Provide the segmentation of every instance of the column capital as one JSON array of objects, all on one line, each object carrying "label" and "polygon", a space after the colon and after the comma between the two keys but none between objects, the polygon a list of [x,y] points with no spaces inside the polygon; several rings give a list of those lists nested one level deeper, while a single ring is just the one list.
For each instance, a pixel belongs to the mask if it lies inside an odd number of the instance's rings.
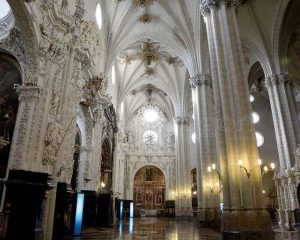
[{"label": "column capital", "polygon": [[41,87],[37,86],[18,86],[16,90],[19,96],[19,101],[30,101],[35,100],[39,98],[41,94]]},{"label": "column capital", "polygon": [[292,83],[292,79],[290,74],[288,73],[278,73],[280,74],[276,74],[268,76],[265,80],[265,85],[268,89],[268,87],[272,87],[277,85],[289,83],[291,84]]},{"label": "column capital", "polygon": [[190,84],[192,88],[195,88],[199,86],[210,86],[211,88],[212,84],[212,83],[210,75],[206,74],[198,74],[193,77],[189,79],[190,83]]},{"label": "column capital", "polygon": [[175,124],[180,125],[185,125],[189,124],[190,119],[189,118],[189,117],[182,116],[178,116],[174,118]]},{"label": "column capital", "polygon": [[292,83],[292,75],[287,72],[283,73],[280,73],[278,74],[279,82],[284,84],[287,83]]},{"label": "column capital", "polygon": [[200,6],[201,12],[203,16],[206,16],[210,14],[211,10],[215,9],[219,9],[222,5],[224,5],[228,7],[233,7],[237,6],[238,2],[238,0],[203,0],[201,5]]},{"label": "column capital", "polygon": [[265,80],[265,84],[266,88],[269,88],[274,86],[279,85],[280,82],[277,74],[273,74],[275,75],[269,75]]}]

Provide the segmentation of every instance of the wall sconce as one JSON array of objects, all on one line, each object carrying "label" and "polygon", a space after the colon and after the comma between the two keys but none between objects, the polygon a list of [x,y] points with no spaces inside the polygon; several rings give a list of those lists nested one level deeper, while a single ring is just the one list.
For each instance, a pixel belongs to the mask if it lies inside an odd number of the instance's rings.
[{"label": "wall sconce", "polygon": [[205,186],[208,187],[211,193],[212,195],[213,193],[213,189],[214,191],[213,187],[212,187],[208,184]]},{"label": "wall sconce", "polygon": [[[270,163],[270,167],[271,169],[270,170],[274,172],[274,173],[278,174],[279,173],[275,170],[276,166],[275,163]],[[269,170],[269,168],[267,166],[264,166],[263,170],[264,168],[264,173],[267,173]]]},{"label": "wall sconce", "polygon": [[101,188],[105,188],[106,184],[103,182],[100,183]]},{"label": "wall sconce", "polygon": [[197,195],[197,191],[193,191],[192,193],[194,197],[195,196]]},{"label": "wall sconce", "polygon": [[218,174],[219,181],[222,182],[221,174],[220,173],[216,168],[216,164],[212,164],[210,167],[209,165],[207,169],[209,173],[214,172]]},{"label": "wall sconce", "polygon": [[262,164],[262,160],[260,159],[258,159],[258,166],[253,167],[253,168],[248,171],[248,169],[243,166],[242,165],[242,160],[238,160],[238,164],[240,167],[240,168],[244,169],[248,179],[250,179],[251,174],[254,169],[261,166]]}]

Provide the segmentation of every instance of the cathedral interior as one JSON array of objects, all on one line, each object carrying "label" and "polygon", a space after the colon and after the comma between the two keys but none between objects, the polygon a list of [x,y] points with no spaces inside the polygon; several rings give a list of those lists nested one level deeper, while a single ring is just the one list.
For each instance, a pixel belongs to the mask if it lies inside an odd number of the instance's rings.
[{"label": "cathedral interior", "polygon": [[251,240],[270,239],[300,239],[300,0],[0,0],[0,239],[20,240],[93,239],[229,239]]}]

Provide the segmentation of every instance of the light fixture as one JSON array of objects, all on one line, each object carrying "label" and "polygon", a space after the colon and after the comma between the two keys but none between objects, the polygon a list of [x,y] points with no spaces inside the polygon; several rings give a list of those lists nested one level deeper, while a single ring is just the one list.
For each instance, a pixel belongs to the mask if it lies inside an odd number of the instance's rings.
[{"label": "light fixture", "polygon": [[263,192],[261,193],[266,194],[266,191],[264,190],[261,191]]},{"label": "light fixture", "polygon": [[209,189],[212,195],[213,192],[213,188],[208,184],[206,184],[206,187],[209,188]]},{"label": "light fixture", "polygon": [[253,95],[250,95],[249,98],[250,102],[253,102],[255,99]]},{"label": "light fixture", "polygon": [[238,164],[241,169],[244,169],[248,179],[250,179],[251,174],[255,168],[260,167],[262,164],[262,160],[260,159],[258,159],[258,166],[256,166],[252,168],[248,171],[248,169],[241,164],[243,164],[242,160],[238,160]]},{"label": "light fixture", "polygon": [[220,182],[222,183],[221,173],[216,169],[216,165],[214,162],[212,165],[208,166],[207,170],[209,173],[213,172],[217,173],[218,177]]},{"label": "light fixture", "polygon": [[193,194],[194,196],[197,195],[197,191],[193,191]]},{"label": "light fixture", "polygon": [[270,166],[272,170],[275,170],[275,163],[271,163]]},{"label": "light fixture", "polygon": [[103,182],[101,182],[100,186],[101,184],[101,188],[105,188],[106,184]]}]

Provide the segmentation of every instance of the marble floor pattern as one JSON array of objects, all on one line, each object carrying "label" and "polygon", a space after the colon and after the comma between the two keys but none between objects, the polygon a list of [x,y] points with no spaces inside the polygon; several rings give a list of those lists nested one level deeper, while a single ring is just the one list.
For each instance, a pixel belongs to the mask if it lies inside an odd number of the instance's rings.
[{"label": "marble floor pattern", "polygon": [[101,240],[120,239],[128,240],[133,239],[152,239],[159,240],[163,239],[170,240],[216,240],[221,239],[220,235],[214,231],[209,229],[200,229],[196,222],[190,221],[175,221],[174,219],[166,218],[152,218],[149,217],[145,218],[138,218],[126,220],[114,227],[110,228],[93,228],[84,230],[81,237],[70,238],[76,240],[80,240],[97,239]]},{"label": "marble floor pattern", "polygon": [[[220,234],[210,229],[202,228],[194,221],[175,221],[175,219],[167,218],[137,218],[126,220],[114,227],[108,228],[105,227],[101,228],[91,228],[83,230],[83,236],[63,239],[76,240],[112,240],[116,239],[133,240],[144,239],[163,240],[217,240],[222,239]],[[287,239],[292,240],[300,240],[300,231],[291,232],[281,231],[277,228],[275,230],[275,240]]]}]

